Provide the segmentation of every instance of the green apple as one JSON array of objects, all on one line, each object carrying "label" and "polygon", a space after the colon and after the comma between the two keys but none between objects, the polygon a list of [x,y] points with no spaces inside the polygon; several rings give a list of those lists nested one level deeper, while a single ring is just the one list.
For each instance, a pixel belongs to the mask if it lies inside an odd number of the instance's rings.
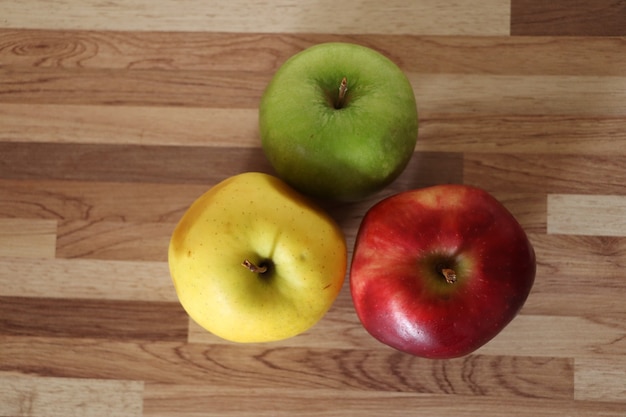
[{"label": "green apple", "polygon": [[404,73],[394,62],[375,50],[356,44],[333,42],[315,45],[289,58],[278,70],[263,93],[259,109],[259,126],[263,150],[278,176],[300,191],[318,198],[338,200],[355,200],[363,198],[383,188],[399,176],[413,155],[418,133],[417,106],[412,86]]},{"label": "green apple", "polygon": [[192,319],[207,330],[224,339],[236,342],[266,342],[289,338],[307,330],[319,321],[334,302],[343,284],[347,266],[347,253],[344,235],[332,218],[278,178],[263,173],[244,173],[229,178],[211,188],[190,206],[177,225],[170,240],[168,258],[171,276],[180,302]]}]

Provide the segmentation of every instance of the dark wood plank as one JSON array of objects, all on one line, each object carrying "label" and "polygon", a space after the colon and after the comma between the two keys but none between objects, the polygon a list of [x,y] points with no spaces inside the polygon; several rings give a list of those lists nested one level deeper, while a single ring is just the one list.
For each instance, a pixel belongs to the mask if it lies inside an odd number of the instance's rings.
[{"label": "dark wood plank", "polygon": [[626,1],[620,0],[558,0],[554,1],[532,0],[511,0],[511,34],[528,36],[626,36]]},{"label": "dark wood plank", "polygon": [[[489,115],[483,114],[435,114],[423,115],[420,119],[420,129],[418,141],[416,146],[417,150],[446,152],[453,148],[456,152],[490,152],[515,154],[528,153],[557,154],[611,155],[616,152],[615,141],[626,143],[626,117],[620,116],[558,114],[546,115],[537,114],[527,115]],[[626,74],[626,65],[623,72]]]},{"label": "dark wood plank", "polygon": [[38,337],[102,339],[107,340],[136,340],[185,341],[187,336],[188,318],[181,306],[177,303],[133,301],[60,299],[9,297],[0,297],[0,334],[4,335]]},{"label": "dark wood plank", "polygon": [[558,155],[536,154],[502,154],[466,153],[464,159],[464,181],[469,184],[479,186],[493,192],[503,192],[514,189],[520,192],[543,193],[589,193],[591,189],[595,194],[612,194],[623,195],[626,191],[624,187],[624,168],[626,164],[626,155],[618,153],[612,156],[582,155],[570,154]]},{"label": "dark wood plank", "polygon": [[271,169],[260,148],[200,148],[181,146],[156,146],[124,145],[28,143],[0,143],[0,178],[13,179],[55,179],[89,181],[161,183],[214,184],[229,176],[246,171],[270,171]]},{"label": "dark wood plank", "polygon": [[82,68],[67,70],[52,68],[41,68],[19,69],[0,67],[0,101],[8,103],[51,104],[65,104],[69,105],[90,104],[129,106],[167,106],[253,108],[257,107],[262,93],[271,77],[271,73],[261,73],[246,71],[180,71],[146,70],[137,71],[122,69],[86,69]]},{"label": "dark wood plank", "polygon": [[151,223],[176,223],[194,200],[207,190],[210,184],[170,184],[135,182],[120,182],[35,179],[31,180],[17,179],[0,179],[0,218],[43,219],[73,221]]},{"label": "dark wood plank", "polygon": [[[174,184],[180,183],[210,186],[228,177],[246,171],[274,173],[261,148],[221,148],[174,146],[111,145],[89,144],[12,143],[0,143],[0,178],[15,180],[33,180],[50,179],[80,181],[153,183]],[[416,152],[403,173],[384,193],[388,194],[396,190],[442,183],[462,181],[463,161],[461,154],[440,152]]]},{"label": "dark wood plank", "polygon": [[[564,416],[579,417],[595,416],[623,417],[623,404],[618,402],[604,402],[523,398],[509,398],[505,400],[486,396],[451,396],[447,394],[433,394],[322,390],[274,390],[265,388],[255,389],[253,397],[246,389],[216,389],[194,385],[147,384],[145,389],[144,413],[145,417],[188,416],[201,415],[211,417],[260,416],[287,417],[298,416],[309,417],[324,416],[335,417],[367,415],[371,416],[404,417],[410,415],[426,415],[430,417],[469,416],[494,417],[510,416],[521,417],[560,417]],[[258,400],[269,396],[275,399],[271,404]]]}]

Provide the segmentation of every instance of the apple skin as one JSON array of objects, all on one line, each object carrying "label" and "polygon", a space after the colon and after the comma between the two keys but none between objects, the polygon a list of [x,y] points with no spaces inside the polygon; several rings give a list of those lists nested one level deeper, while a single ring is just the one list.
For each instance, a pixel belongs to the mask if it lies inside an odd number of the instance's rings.
[{"label": "apple skin", "polygon": [[[406,76],[396,64],[380,53],[364,46],[349,43],[332,42],[315,45],[289,58],[278,70],[264,92],[259,107],[259,127],[263,150],[278,176],[298,190],[308,195],[327,200],[353,201],[365,198],[388,185],[403,171],[413,154],[418,135],[418,119],[416,102],[412,86]],[[347,89],[341,108],[336,108],[342,78],[346,77]]]},{"label": "apple skin", "polygon": [[[263,173],[249,172],[230,177],[209,189],[190,206],[177,225],[170,240],[168,258],[171,276],[180,302],[191,318],[208,331],[226,340],[243,343],[267,342],[285,339],[303,332],[317,323],[332,305],[344,282],[347,266],[347,253],[344,235],[332,218],[278,178]],[[269,269],[264,273],[253,272],[241,264],[246,260],[260,267],[266,265]]]},{"label": "apple skin", "polygon": [[[516,315],[525,303],[534,281],[536,266],[535,253],[522,227],[508,210],[485,190],[465,185],[440,185],[400,193],[380,201],[367,212],[358,231],[350,272],[350,289],[357,314],[366,330],[379,341],[401,351],[425,358],[444,359],[465,356],[482,346],[498,334]],[[442,272],[443,267],[456,271],[456,282],[448,283]]]}]

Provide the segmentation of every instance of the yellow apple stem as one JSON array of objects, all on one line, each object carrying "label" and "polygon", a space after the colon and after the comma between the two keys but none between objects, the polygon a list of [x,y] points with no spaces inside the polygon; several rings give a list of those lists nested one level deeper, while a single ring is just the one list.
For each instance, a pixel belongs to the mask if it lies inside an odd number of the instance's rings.
[{"label": "yellow apple stem", "polygon": [[266,272],[268,268],[264,265],[258,266],[253,263],[247,259],[246,259],[242,262],[242,266],[243,266],[249,270],[254,273],[262,274]]},{"label": "yellow apple stem", "polygon": [[451,284],[455,283],[457,279],[456,274],[456,273],[453,269],[449,268],[442,268],[441,272],[445,279],[447,283]]},{"label": "yellow apple stem", "polygon": [[347,78],[343,77],[340,84],[339,88],[339,92],[337,101],[335,105],[336,110],[337,109],[341,109],[343,107],[345,99],[346,94],[348,90],[347,83]]}]

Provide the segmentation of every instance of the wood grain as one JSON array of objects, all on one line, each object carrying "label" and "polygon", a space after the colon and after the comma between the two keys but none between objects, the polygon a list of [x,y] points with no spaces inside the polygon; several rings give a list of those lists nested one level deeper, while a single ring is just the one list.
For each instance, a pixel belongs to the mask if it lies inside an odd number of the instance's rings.
[{"label": "wood grain", "polygon": [[246,70],[264,73],[274,73],[286,59],[303,49],[318,43],[334,41],[350,41],[365,45],[380,51],[402,66],[405,71],[414,73],[524,75],[624,76],[626,61],[624,54],[616,53],[625,47],[624,39],[617,37],[568,37],[552,36],[530,37],[492,36],[459,36],[397,35],[382,33],[370,35],[357,32],[349,34],[291,33],[233,33],[208,31],[194,32],[185,31],[171,32],[158,31],[26,30],[1,29],[0,59],[6,66],[26,68],[107,69],[119,70],[234,71]]},{"label": "wood grain", "polygon": [[545,2],[538,0],[511,0],[511,35],[531,35],[535,36],[548,35],[575,36],[579,35],[588,36],[626,36],[626,1],[598,0],[591,2],[580,0],[560,0],[549,2]]},{"label": "wood grain", "polygon": [[138,381],[92,380],[64,378],[39,378],[17,375],[0,375],[3,384],[0,390],[0,401],[3,405],[0,409],[4,415],[16,415],[63,417],[73,415],[79,415],[87,417],[105,415],[110,416],[129,417],[142,415],[142,407],[143,383]]},{"label": "wood grain", "polygon": [[163,262],[121,261],[108,261],[88,259],[54,259],[1,257],[0,262],[0,296],[30,298],[49,298],[91,300],[166,302],[177,302],[172,286],[167,264]]},{"label": "wood grain", "polygon": [[[623,278],[626,267],[626,7],[623,1],[474,0],[459,2],[349,0],[344,3],[281,1],[231,2],[129,0],[125,2],[5,0],[0,15],[0,417],[104,416],[362,416],[592,416],[623,417],[626,409],[626,283]],[[328,314],[311,330],[288,340],[265,344],[233,344],[220,339],[196,325],[180,306],[168,271],[167,248],[175,223],[198,196],[225,177],[246,171],[273,172],[261,149],[258,133],[258,103],[268,81],[286,59],[308,46],[329,41],[354,42],[374,48],[394,60],[409,77],[418,101],[421,130],[414,155],[403,174],[392,185],[365,200],[351,203],[317,202],[339,222],[351,253],[364,212],[381,199],[404,190],[446,183],[465,183],[487,189],[511,211],[527,232],[537,255],[537,278],[526,304],[510,325],[480,350],[463,358],[433,361],[407,355],[380,344],[365,331],[354,311],[348,280]]]},{"label": "wood grain", "polygon": [[13,257],[40,258],[54,258],[56,247],[56,233],[57,223],[53,220],[37,220],[15,219],[0,219],[0,256]]},{"label": "wood grain", "polygon": [[509,33],[510,7],[508,2],[499,0],[471,0],[463,2],[438,3],[422,0],[407,3],[400,0],[392,0],[384,5],[366,0],[348,0],[339,7],[333,2],[324,1],[308,4],[293,0],[280,0],[272,3],[235,0],[211,4],[197,0],[187,0],[182,4],[170,1],[161,1],[156,4],[148,0],[133,0],[122,3],[107,4],[92,0],[78,2],[63,0],[42,7],[41,0],[20,1],[8,0],[4,5],[4,26],[14,28],[125,30],[196,31],[233,32],[264,32],[369,33],[434,34],[439,35],[462,34],[496,35]]},{"label": "wood grain", "polygon": [[557,234],[589,235],[596,236],[625,236],[626,224],[626,197],[617,195],[574,195],[552,194],[548,196],[547,219],[548,233]]}]

